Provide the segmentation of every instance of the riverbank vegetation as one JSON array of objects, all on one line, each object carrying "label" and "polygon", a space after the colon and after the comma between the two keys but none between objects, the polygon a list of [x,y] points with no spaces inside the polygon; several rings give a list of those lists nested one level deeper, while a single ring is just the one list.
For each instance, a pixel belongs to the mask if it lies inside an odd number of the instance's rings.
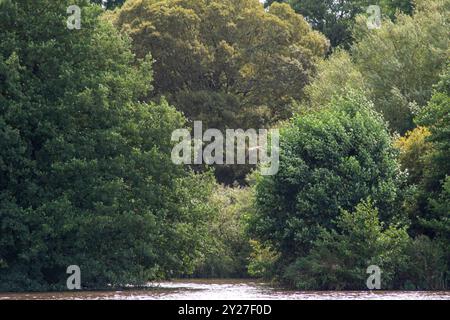
[{"label": "riverbank vegetation", "polygon": [[[308,290],[366,290],[367,266],[380,266],[382,289],[440,290],[450,288],[450,75],[449,44],[450,0],[353,1],[268,1],[265,7],[257,0],[141,0],[109,1],[104,11],[97,0],[18,0],[0,3],[0,291],[66,290],[67,266],[79,265],[84,289],[93,289],[145,284],[151,280],[179,277],[262,277],[292,288]],[[255,165],[182,166],[171,163],[172,131],[189,127],[199,119],[208,128],[226,129],[273,128],[280,129],[280,168],[274,176],[262,176]],[[368,29],[366,6],[378,4],[383,18],[380,29]],[[72,30],[66,26],[69,5],[81,7],[81,28]]]}]

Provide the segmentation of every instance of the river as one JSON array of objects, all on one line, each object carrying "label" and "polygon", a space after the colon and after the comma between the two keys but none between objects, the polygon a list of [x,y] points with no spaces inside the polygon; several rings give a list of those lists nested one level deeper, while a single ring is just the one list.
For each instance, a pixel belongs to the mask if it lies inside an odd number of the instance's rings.
[{"label": "river", "polygon": [[320,292],[314,291],[295,291],[283,290],[255,280],[234,280],[188,279],[153,283],[149,283],[148,288],[137,290],[133,289],[116,291],[84,291],[33,293],[0,293],[0,300],[28,299],[33,300],[76,300],[80,299],[93,300],[178,300],[301,300],[386,300],[450,300],[450,291],[440,292],[406,291],[324,291]]}]

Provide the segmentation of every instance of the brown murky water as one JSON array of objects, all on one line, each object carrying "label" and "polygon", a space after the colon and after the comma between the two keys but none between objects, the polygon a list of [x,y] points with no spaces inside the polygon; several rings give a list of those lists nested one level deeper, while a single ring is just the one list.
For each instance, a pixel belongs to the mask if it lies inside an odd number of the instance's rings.
[{"label": "brown murky water", "polygon": [[0,300],[22,299],[53,300],[75,300],[79,299],[94,300],[191,300],[316,300],[387,300],[450,300],[450,291],[440,292],[398,291],[332,291],[320,292],[288,291],[272,287],[264,283],[251,280],[222,280],[200,279],[190,280],[177,280],[165,282],[149,283],[147,289],[115,291],[85,291],[41,293],[0,293]]}]

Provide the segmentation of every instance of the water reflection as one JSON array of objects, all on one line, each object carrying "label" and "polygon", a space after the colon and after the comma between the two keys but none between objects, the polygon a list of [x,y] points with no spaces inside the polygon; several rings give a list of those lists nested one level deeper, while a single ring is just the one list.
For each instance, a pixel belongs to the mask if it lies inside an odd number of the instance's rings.
[{"label": "water reflection", "polygon": [[153,300],[157,299],[182,300],[298,300],[344,300],[348,299],[355,300],[383,300],[387,299],[400,300],[450,300],[450,291],[442,292],[396,291],[336,291],[316,292],[289,291],[276,288],[264,283],[252,280],[214,280],[190,279],[188,280],[180,280],[150,283],[147,289],[112,291],[82,291],[50,293],[0,293],[0,300],[11,299],[64,299],[75,300],[79,299],[96,300]]}]

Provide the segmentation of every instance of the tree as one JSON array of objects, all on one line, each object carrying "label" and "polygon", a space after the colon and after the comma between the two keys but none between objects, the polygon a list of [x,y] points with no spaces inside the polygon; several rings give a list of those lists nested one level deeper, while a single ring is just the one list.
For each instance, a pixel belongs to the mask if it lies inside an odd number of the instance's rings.
[{"label": "tree", "polygon": [[369,92],[365,82],[364,75],[356,68],[349,53],[344,50],[336,50],[328,59],[321,61],[318,65],[316,75],[311,83],[307,85],[305,89],[306,97],[301,103],[301,108],[308,110],[317,110],[323,108],[332,101],[333,97],[343,96],[350,90],[354,90],[364,92]]},{"label": "tree", "polygon": [[380,30],[368,30],[364,21],[360,21],[359,26],[355,32],[356,42],[351,51],[353,59],[357,68],[364,76],[365,81],[370,91],[369,96],[377,108],[389,123],[391,128],[402,134],[414,128],[413,115],[426,105],[432,94],[434,84],[439,81],[439,76],[448,63],[448,30],[450,2],[445,0],[422,1],[417,1],[416,10],[413,16],[399,15],[395,23],[388,21],[384,21]]},{"label": "tree", "polygon": [[[440,194],[434,199],[429,199],[430,204],[430,208],[434,216],[428,220],[422,220],[422,223],[424,226],[433,230],[435,235],[438,239],[443,241],[447,248],[450,244],[450,180],[450,176],[447,176],[442,184],[442,190]],[[450,266],[450,256],[447,254],[447,260]]]},{"label": "tree", "polygon": [[417,196],[417,204],[416,213],[418,217],[420,225],[425,228],[424,232],[433,237],[441,238],[448,243],[450,232],[450,218],[448,209],[449,205],[450,147],[450,117],[449,113],[450,107],[450,67],[442,74],[440,82],[435,87],[435,92],[428,104],[418,116],[416,120],[418,124],[426,126],[431,133],[427,138],[427,142],[432,144],[432,150],[426,155],[426,165],[424,169]]},{"label": "tree", "polygon": [[427,139],[433,146],[433,151],[430,155],[430,166],[425,173],[426,183],[428,191],[440,189],[442,182],[450,172],[450,134],[449,130],[450,126],[450,116],[449,112],[450,104],[450,64],[441,76],[439,83],[435,86],[433,95],[427,106],[419,114],[416,118],[416,122],[420,125],[426,126],[431,134]]},{"label": "tree", "polygon": [[427,103],[431,97],[433,90],[433,85],[439,81],[439,75],[446,66],[448,59],[448,40],[447,27],[449,20],[448,9],[448,1],[438,0],[418,1],[416,11],[412,17],[404,14],[398,15],[395,22],[384,20],[380,30],[369,30],[366,25],[366,19],[358,18],[354,30],[355,42],[348,53],[338,50],[333,53],[325,62],[321,63],[316,78],[304,89],[307,94],[306,99],[302,102],[302,106],[316,109],[327,104],[335,95],[339,95],[351,89],[364,91],[366,96],[374,103],[376,110],[380,112],[389,123],[391,130],[402,134],[414,128],[413,115],[419,112]]},{"label": "tree", "polygon": [[261,278],[265,278],[270,279],[275,276],[275,272],[274,268],[279,257],[278,253],[271,249],[270,245],[261,244],[261,243],[255,240],[250,240],[252,251],[249,257],[248,272],[250,276]]},{"label": "tree", "polygon": [[379,219],[380,213],[371,201],[367,200],[358,204],[353,212],[342,210],[336,221],[336,230],[329,231],[322,229],[318,238],[314,243],[311,251],[307,256],[299,258],[287,268],[284,279],[299,289],[308,290],[362,290],[367,289],[366,282],[368,275],[366,271],[369,266],[374,265],[379,267],[382,273],[381,289],[387,289],[398,288],[398,272],[407,259],[405,252],[410,242],[405,226],[385,226]]},{"label": "tree", "polygon": [[413,130],[406,133],[403,137],[399,137],[394,144],[399,148],[400,152],[399,160],[403,170],[408,171],[408,179],[410,183],[416,185],[420,183],[423,177],[425,168],[426,168],[428,161],[427,156],[432,149],[432,145],[427,139],[431,134],[429,130],[425,127],[418,126]]},{"label": "tree", "polygon": [[211,214],[208,202],[213,183],[212,175],[196,175],[172,163],[170,157],[172,146],[170,139],[172,130],[185,126],[185,119],[164,100],[157,103],[140,103],[152,87],[151,56],[139,61],[131,52],[129,39],[119,34],[113,26],[99,19],[102,9],[82,0],[74,2],[82,9],[82,29],[70,31],[66,26],[68,6],[74,1],[32,0],[18,0],[0,10],[0,282],[0,290],[33,290],[64,289],[67,277],[66,268],[70,265],[80,265],[83,288],[98,288],[110,285],[140,284],[151,279],[169,276],[173,273],[191,273],[202,250],[207,222]]},{"label": "tree", "polygon": [[404,283],[404,288],[411,290],[445,290],[448,286],[448,264],[446,261],[446,254],[448,257],[448,244],[439,241],[433,240],[424,235],[420,235],[410,242],[405,251],[407,256],[406,263],[401,267],[400,276]]},{"label": "tree", "polygon": [[287,5],[274,4],[269,12],[265,12],[258,0],[211,0],[129,0],[112,18],[117,26],[132,37],[134,41],[134,49],[139,58],[151,52],[155,60],[155,94],[164,95],[191,120],[203,120],[208,127],[217,128],[259,128],[290,116],[290,102],[303,96],[303,88],[314,72],[314,64],[326,51],[326,42],[323,36],[311,30],[309,25]]},{"label": "tree", "polygon": [[351,210],[361,201],[370,196],[380,212],[380,219],[385,223],[404,220],[399,209],[402,202],[402,186],[404,178],[396,159],[397,153],[386,126],[380,115],[372,110],[372,105],[359,94],[353,93],[335,100],[326,108],[319,111],[297,116],[281,131],[280,146],[280,166],[278,174],[273,176],[259,177],[256,186],[256,212],[252,219],[251,231],[258,241],[270,243],[275,251],[280,252],[283,266],[299,257],[307,255],[322,228],[330,230],[336,228],[335,220],[340,210]]},{"label": "tree", "polygon": [[450,101],[449,69],[447,68],[435,88],[434,93],[427,106],[423,108],[416,118],[419,127],[399,140],[398,144],[402,150],[400,159],[403,166],[410,171],[410,181],[413,185],[413,193],[409,196],[406,208],[411,219],[411,226],[409,233],[416,238],[408,254],[411,260],[407,265],[408,280],[413,289],[440,289],[448,287],[450,258],[448,251],[450,235],[450,190],[449,165],[450,157],[448,140],[450,139],[449,133],[450,123],[449,119]]},{"label": "tree", "polygon": [[411,14],[413,10],[413,5],[411,0],[345,0],[341,1],[329,0],[268,0],[265,5],[268,6],[275,2],[282,2],[289,3],[297,13],[303,15],[308,22],[312,25],[314,29],[323,33],[330,41],[332,47],[336,47],[341,46],[345,48],[349,48],[353,41],[352,32],[353,25],[355,24],[355,19],[358,14],[365,14],[369,5],[379,5],[383,16],[394,19],[397,11],[403,12],[407,14]]},{"label": "tree", "polygon": [[194,276],[202,278],[240,278],[247,277],[247,271],[248,257],[251,251],[248,234],[245,229],[245,224],[247,217],[253,210],[251,198],[251,190],[248,188],[217,186],[211,198],[211,205],[214,206],[216,213],[208,226],[208,235],[210,238],[207,242],[207,249],[203,252],[204,258],[196,269]]},{"label": "tree", "polygon": [[[203,121],[203,128],[230,129],[268,128],[278,121],[290,117],[292,113],[292,100],[303,98],[303,88],[314,73],[316,61],[323,56],[327,45],[325,38],[314,30],[287,5],[274,4],[267,13],[257,0],[128,0],[120,10],[106,16],[121,30],[131,36],[135,53],[142,58],[150,52],[154,58],[155,92],[147,98],[153,99],[163,95],[191,121]],[[250,168],[241,170],[224,166],[216,166],[216,176],[220,182],[232,184],[234,180],[243,181]]]}]

